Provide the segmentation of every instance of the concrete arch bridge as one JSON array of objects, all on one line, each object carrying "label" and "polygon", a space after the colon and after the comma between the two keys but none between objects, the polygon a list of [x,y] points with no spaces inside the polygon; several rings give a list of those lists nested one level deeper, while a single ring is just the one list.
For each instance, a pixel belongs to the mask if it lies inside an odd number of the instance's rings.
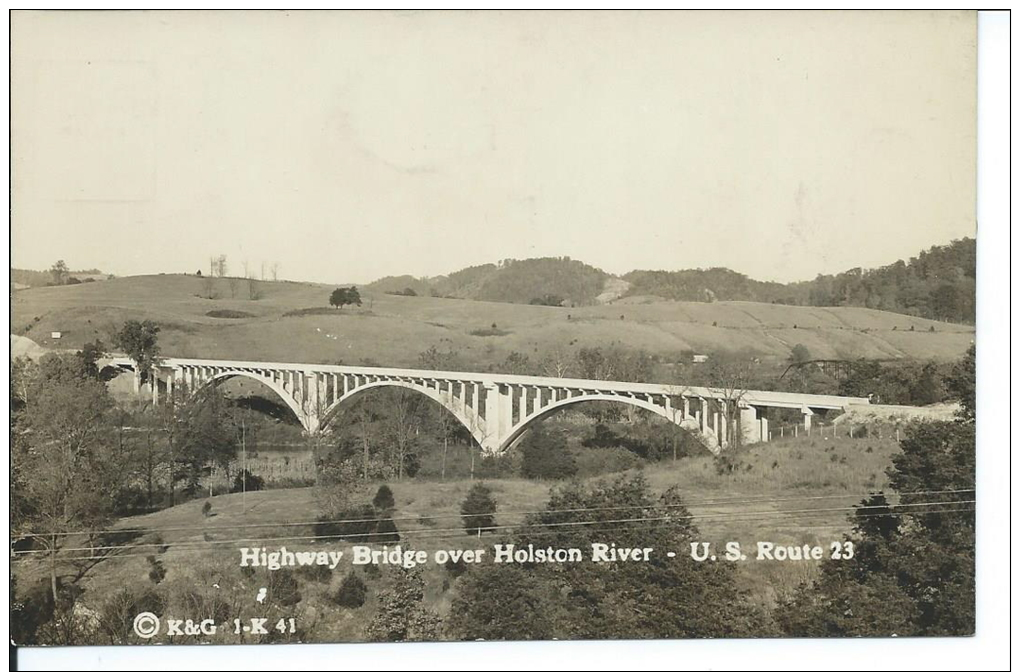
[{"label": "concrete arch bridge", "polygon": [[135,361],[126,357],[112,357],[101,364],[135,372],[135,392],[151,394],[154,403],[183,384],[190,395],[230,378],[244,377],[256,380],[273,391],[292,410],[308,434],[325,430],[345,402],[366,391],[382,387],[399,387],[419,392],[447,409],[465,426],[485,453],[499,455],[511,449],[535,422],[569,405],[595,401],[622,403],[649,411],[695,434],[704,445],[716,453],[728,446],[736,436],[744,444],[768,441],[768,421],[763,411],[769,408],[799,409],[807,429],[814,413],[869,404],[868,398],[747,390],[739,391],[689,386],[499,374],[288,363],[166,358],[156,366],[143,386]]}]

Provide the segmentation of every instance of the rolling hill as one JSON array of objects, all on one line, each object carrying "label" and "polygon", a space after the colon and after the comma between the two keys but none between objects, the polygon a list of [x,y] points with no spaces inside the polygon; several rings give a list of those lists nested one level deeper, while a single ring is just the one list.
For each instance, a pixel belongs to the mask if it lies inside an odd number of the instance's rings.
[{"label": "rolling hill", "polygon": [[[863,308],[821,308],[733,301],[708,303],[667,301],[654,297],[627,297],[610,304],[570,308],[445,298],[397,296],[362,287],[363,307],[334,310],[327,306],[332,286],[292,282],[259,282],[261,299],[248,301],[246,289],[232,298],[228,280],[179,275],[121,277],[99,283],[20,290],[12,295],[12,332],[48,347],[76,347],[98,338],[110,343],[112,332],[128,319],[150,319],[161,325],[160,343],[165,356],[405,366],[416,366],[419,353],[433,345],[440,351],[454,351],[465,364],[483,371],[516,350],[537,361],[551,351],[615,345],[673,358],[685,352],[745,351],[763,358],[786,359],[795,345],[804,344],[816,358],[959,358],[974,339],[974,328]],[[51,332],[62,332],[59,340],[51,338]]]},{"label": "rolling hill", "polygon": [[813,280],[785,284],[755,280],[728,268],[669,270],[634,270],[619,277],[567,257],[512,260],[469,267],[445,276],[418,279],[408,275],[384,277],[368,286],[384,292],[517,303],[580,306],[612,302],[623,296],[654,296],[665,299],[696,302],[741,301],[822,307],[868,307],[915,316],[971,324],[975,321],[976,240],[969,237],[920,252],[917,257],[869,270],[856,268],[834,275],[819,275]]}]

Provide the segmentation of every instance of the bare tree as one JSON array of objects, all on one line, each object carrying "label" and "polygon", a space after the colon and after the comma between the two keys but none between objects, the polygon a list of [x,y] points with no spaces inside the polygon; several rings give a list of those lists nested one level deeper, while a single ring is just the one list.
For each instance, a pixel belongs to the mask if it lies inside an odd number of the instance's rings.
[{"label": "bare tree", "polygon": [[212,276],[203,276],[202,282],[203,294],[204,298],[211,299],[217,298],[215,290],[214,281]]},{"label": "bare tree", "polygon": [[271,265],[271,277],[274,282],[278,280],[278,275],[279,263],[274,261]]},{"label": "bare tree", "polygon": [[573,365],[573,358],[570,353],[561,348],[557,347],[548,354],[542,363],[542,371],[546,376],[560,378],[567,377],[571,372]]},{"label": "bare tree", "polygon": [[713,388],[718,395],[722,404],[726,428],[724,437],[718,437],[721,445],[724,441],[729,445],[739,445],[741,434],[738,430],[737,421],[740,406],[749,389],[752,389],[755,376],[756,364],[752,358],[733,355],[713,354],[706,363],[693,367],[688,367],[688,376],[697,384]]},{"label": "bare tree", "polygon": [[405,463],[409,455],[419,431],[420,417],[419,412],[423,397],[416,392],[400,388],[393,390],[387,421],[388,429],[396,451],[395,457],[398,480],[403,478]]}]

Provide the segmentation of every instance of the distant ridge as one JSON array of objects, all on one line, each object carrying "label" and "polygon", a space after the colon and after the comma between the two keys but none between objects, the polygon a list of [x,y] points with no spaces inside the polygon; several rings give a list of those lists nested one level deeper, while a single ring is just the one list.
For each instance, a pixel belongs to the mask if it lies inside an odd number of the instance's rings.
[{"label": "distant ridge", "polygon": [[392,294],[457,298],[523,304],[582,306],[609,303],[626,297],[656,297],[667,300],[704,302],[739,301],[821,307],[864,307],[943,321],[973,324],[975,316],[976,241],[969,237],[923,251],[908,261],[900,261],[871,270],[856,268],[834,275],[818,275],[814,280],[788,283],[759,281],[727,268],[672,270],[635,270],[618,277],[569,257],[551,257],[521,260],[508,259],[501,262],[468,267],[445,276],[418,278],[409,275],[385,277],[367,287]]}]

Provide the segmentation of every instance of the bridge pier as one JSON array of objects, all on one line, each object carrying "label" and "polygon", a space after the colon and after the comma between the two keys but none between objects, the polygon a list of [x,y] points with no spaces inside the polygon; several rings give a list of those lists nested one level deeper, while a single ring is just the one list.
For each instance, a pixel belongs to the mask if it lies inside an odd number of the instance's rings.
[{"label": "bridge pier", "polygon": [[810,433],[811,428],[812,424],[812,417],[814,413],[811,409],[805,406],[802,410],[803,418],[803,425],[806,432]]},{"label": "bridge pier", "polygon": [[741,407],[741,443],[746,446],[753,444],[757,444],[768,440],[768,420],[758,417],[758,409],[753,406],[747,405]]}]

